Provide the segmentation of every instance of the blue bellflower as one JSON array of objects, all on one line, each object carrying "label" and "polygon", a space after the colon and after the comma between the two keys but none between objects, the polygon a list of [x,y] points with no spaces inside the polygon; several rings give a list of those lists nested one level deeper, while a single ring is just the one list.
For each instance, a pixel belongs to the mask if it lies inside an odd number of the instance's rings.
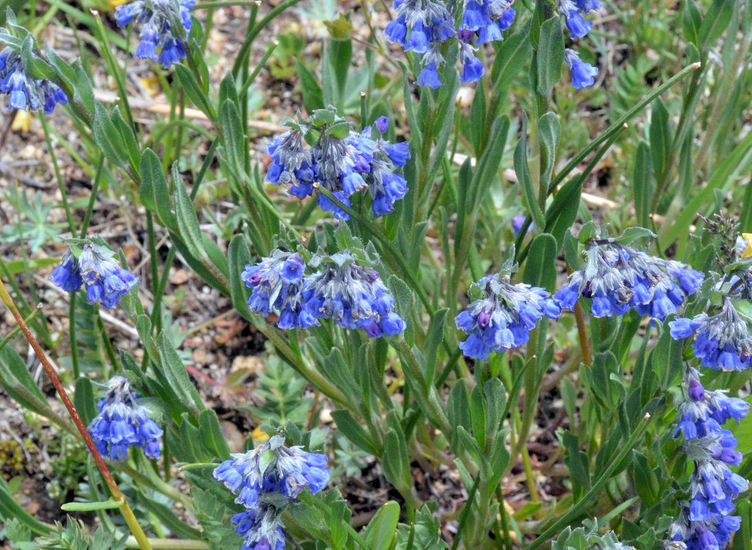
[{"label": "blue bellflower", "polygon": [[592,23],[586,20],[582,15],[583,12],[590,11],[581,9],[580,6],[589,6],[590,3],[575,2],[572,0],[559,0],[559,13],[564,16],[566,24],[570,32],[570,38],[574,40],[585,37],[591,31],[593,27]]},{"label": "blue bellflower", "polygon": [[527,343],[530,332],[542,317],[558,319],[561,309],[545,289],[528,285],[523,283],[511,284],[508,277],[501,274],[485,276],[474,284],[483,290],[483,297],[473,302],[456,317],[456,326],[470,336],[459,345],[465,356],[481,359],[489,358],[491,352],[516,348]]},{"label": "blue bellflower", "polygon": [[694,368],[687,368],[684,379],[684,398],[679,407],[679,420],[675,433],[682,431],[686,442],[685,450],[695,466],[690,481],[688,502],[683,502],[680,514],[670,530],[672,541],[683,542],[689,550],[703,550],[726,548],[732,533],[740,528],[741,518],[731,514],[735,509],[734,499],[748,488],[748,481],[731,470],[731,466],[739,466],[743,455],[736,449],[737,442],[731,431],[721,427],[727,420],[734,419],[738,422],[748,414],[749,404],[741,399],[728,397],[724,391],[709,391],[702,386],[699,373]]},{"label": "blue bellflower", "polygon": [[439,50],[442,44],[456,36],[459,40],[460,50],[458,60],[461,66],[460,78],[463,83],[477,82],[483,75],[486,69],[475,54],[475,48],[489,42],[503,40],[502,32],[508,29],[514,21],[515,11],[511,6],[512,2],[507,0],[467,0],[450,4],[456,10],[456,14],[450,12],[446,3],[436,0],[394,0],[393,5],[397,15],[387,26],[384,32],[389,42],[397,43],[406,50],[422,55],[421,68],[417,80],[418,85],[439,88],[442,84],[439,72],[445,61]]},{"label": "blue bellflower", "polygon": [[279,511],[267,504],[260,503],[255,507],[234,515],[231,520],[237,533],[244,540],[241,550],[282,550],[285,546],[285,537]]},{"label": "blue bellflower", "polygon": [[69,292],[78,291],[82,286],[86,289],[87,303],[92,304],[100,303],[106,310],[115,306],[123,295],[136,285],[138,278],[126,269],[122,268],[114,257],[114,253],[105,247],[91,243],[82,244],[80,256],[76,257],[70,250],[64,255],[62,263],[56,267],[50,275],[50,279],[64,290]]},{"label": "blue bellflower", "polygon": [[695,355],[702,365],[719,370],[743,370],[752,366],[752,340],[747,323],[739,314],[731,301],[727,298],[720,313],[713,316],[702,313],[692,318],[677,318],[669,323],[672,337],[677,340],[688,338],[694,334],[695,339],[692,345]]},{"label": "blue bellflower", "polygon": [[577,89],[585,87],[592,86],[598,73],[598,68],[588,63],[581,60],[578,53],[568,47],[565,51],[565,61],[569,67],[572,81],[571,84],[572,88]]},{"label": "blue bellflower", "polygon": [[394,299],[381,280],[379,273],[373,269],[359,265],[348,250],[333,254],[323,265],[321,271],[308,277],[305,283],[303,294],[304,306],[313,317],[330,319],[344,328],[361,328],[372,338],[395,335],[405,331],[406,323],[394,310]]},{"label": "blue bellflower", "polygon": [[616,316],[625,314],[631,307],[641,315],[647,315],[663,321],[669,315],[677,312],[688,296],[696,292],[703,280],[704,275],[679,262],[666,260],[650,256],[633,248],[616,242],[607,241],[595,244],[587,251],[586,268],[571,274],[569,284],[555,292],[554,298],[562,308],[572,309],[580,296],[592,299],[591,314],[596,317]]},{"label": "blue bellflower", "polygon": [[237,497],[235,502],[249,509],[253,509],[266,500],[277,503],[281,500],[268,498],[272,494],[283,497],[282,501],[295,499],[306,486],[314,494],[322,490],[330,481],[330,473],[327,467],[328,459],[325,454],[306,452],[300,446],[284,447],[284,436],[279,434],[274,436],[254,449],[245,453],[233,453],[231,458],[221,463],[213,472],[214,478],[223,483]]},{"label": "blue bellflower", "polygon": [[240,277],[253,291],[248,301],[249,310],[264,316],[268,316],[274,311],[279,314],[278,327],[284,329],[307,328],[318,324],[317,320],[302,308],[302,296],[301,292],[304,272],[306,267],[300,255],[275,249],[270,257],[264,258],[258,263],[254,265],[247,264]]},{"label": "blue bellflower", "polygon": [[148,417],[146,409],[137,403],[138,394],[131,389],[129,381],[125,377],[116,376],[109,381],[108,390],[103,398],[98,403],[98,414],[88,426],[88,430],[101,455],[113,461],[121,461],[126,460],[128,449],[133,446],[142,448],[148,458],[159,459],[161,452],[160,439],[163,433],[160,427]]},{"label": "blue bellflower", "polygon": [[52,113],[56,105],[68,103],[68,98],[64,91],[54,83],[46,79],[37,80],[30,77],[26,72],[21,53],[6,46],[0,53],[0,92],[9,95],[9,102],[8,109],[16,109],[26,111],[36,111],[43,109],[46,115]]},{"label": "blue bellflower", "polygon": [[[294,128],[274,139],[267,149],[271,159],[265,180],[276,185],[287,185],[291,194],[303,198],[312,194],[316,186],[324,187],[346,206],[351,206],[350,197],[356,193],[367,189],[371,197],[372,210],[375,216],[382,216],[392,211],[396,201],[404,197],[408,189],[406,179],[398,172],[410,157],[408,142],[389,143],[383,136],[389,125],[389,119],[383,116],[375,131],[369,126],[360,133],[351,131],[344,139],[327,133],[324,127],[318,140],[311,148],[307,146],[300,131]],[[316,202],[323,210],[331,212],[337,218],[346,220],[350,217],[325,195],[320,194]]]},{"label": "blue bellflower", "polygon": [[118,7],[115,14],[118,26],[126,26],[135,20],[141,40],[134,55],[138,57],[159,61],[166,68],[186,57],[185,42],[173,31],[172,22],[177,20],[181,23],[186,35],[190,32],[192,25],[190,10],[195,6],[195,0],[151,0],[147,3],[143,0],[137,0]]}]

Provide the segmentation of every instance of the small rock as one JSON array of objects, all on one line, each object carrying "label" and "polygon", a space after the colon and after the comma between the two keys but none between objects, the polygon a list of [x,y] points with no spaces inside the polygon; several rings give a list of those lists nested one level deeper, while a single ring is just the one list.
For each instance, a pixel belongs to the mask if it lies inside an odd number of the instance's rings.
[{"label": "small rock", "polygon": [[182,269],[178,269],[174,271],[171,277],[170,282],[175,285],[181,285],[186,283],[190,279],[190,275],[187,270]]}]

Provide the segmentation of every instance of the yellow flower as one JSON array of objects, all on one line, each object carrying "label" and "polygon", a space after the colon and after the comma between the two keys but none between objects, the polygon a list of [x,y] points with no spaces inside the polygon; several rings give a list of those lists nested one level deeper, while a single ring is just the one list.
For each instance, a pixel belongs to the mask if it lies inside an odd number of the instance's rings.
[{"label": "yellow flower", "polygon": [[741,255],[741,259],[746,259],[744,258],[752,257],[752,233],[742,233],[742,237],[747,241],[747,247]]},{"label": "yellow flower", "polygon": [[29,130],[30,121],[32,117],[31,113],[27,111],[18,110],[16,115],[12,123],[11,128],[14,131],[21,131],[28,132]]},{"label": "yellow flower", "polygon": [[110,10],[114,10],[117,6],[124,4],[130,0],[109,0],[108,3]]},{"label": "yellow flower", "polygon": [[257,426],[253,431],[252,433],[252,437],[254,440],[261,441],[263,442],[268,440],[270,436],[259,427],[261,426]]}]

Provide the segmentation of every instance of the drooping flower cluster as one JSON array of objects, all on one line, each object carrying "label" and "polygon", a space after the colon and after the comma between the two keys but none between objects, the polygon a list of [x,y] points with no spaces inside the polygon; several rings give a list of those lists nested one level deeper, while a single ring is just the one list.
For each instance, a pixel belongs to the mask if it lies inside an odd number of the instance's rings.
[{"label": "drooping flower cluster", "polygon": [[562,308],[572,309],[580,296],[592,299],[591,314],[596,317],[623,315],[632,307],[641,315],[647,315],[662,321],[684,303],[687,297],[695,293],[704,279],[704,274],[676,261],[660,259],[614,241],[593,242],[587,253],[586,268],[571,274],[569,284],[558,290],[554,297]]},{"label": "drooping flower cluster", "polygon": [[378,272],[374,269],[359,265],[350,251],[345,250],[332,255],[324,261],[320,270],[307,278],[303,293],[303,299],[309,312],[316,317],[330,319],[344,328],[361,328],[372,338],[399,334],[405,330],[407,324],[394,310],[394,299],[382,281]]},{"label": "drooping flower cluster", "polygon": [[92,304],[100,303],[106,310],[115,306],[123,295],[136,285],[138,278],[126,269],[122,268],[114,257],[114,253],[104,246],[86,241],[80,248],[76,247],[69,249],[63,257],[62,263],[55,268],[49,278],[66,292],[78,291],[83,285],[87,295],[87,303]]},{"label": "drooping flower cluster", "polygon": [[752,367],[752,340],[747,323],[739,314],[730,299],[726,298],[721,311],[717,314],[712,316],[702,313],[692,318],[677,318],[669,323],[671,335],[674,339],[680,340],[695,335],[695,339],[692,345],[695,355],[702,365],[720,370],[740,370]]},{"label": "drooping flower cluster", "polygon": [[232,458],[224,461],[213,472],[214,478],[222,482],[237,497],[235,501],[247,509],[243,512],[235,515],[232,520],[236,525],[236,531],[244,540],[243,550],[277,550],[284,547],[284,534],[280,517],[283,510],[307,487],[315,494],[320,491],[329,483],[330,473],[327,467],[328,459],[325,454],[306,452],[300,446],[285,447],[283,435],[277,434],[254,449],[245,453],[231,454]]},{"label": "drooping flower cluster", "polygon": [[734,498],[748,488],[748,481],[731,470],[730,466],[739,466],[743,455],[736,449],[737,442],[732,433],[721,426],[730,419],[739,420],[747,415],[750,405],[741,399],[728,397],[725,391],[708,391],[701,385],[699,372],[692,368],[687,368],[684,380],[684,399],[679,408],[680,420],[675,432],[682,432],[686,441],[685,449],[689,458],[694,464],[694,470],[691,476],[689,502],[684,502],[679,516],[671,529],[672,540],[684,543],[689,550],[704,550],[725,548],[732,533],[739,529],[741,518],[732,514],[735,509]]},{"label": "drooping flower cluster", "polygon": [[394,300],[376,270],[359,265],[350,251],[339,252],[324,260],[316,263],[317,272],[304,276],[306,266],[299,254],[274,250],[270,256],[253,265],[246,265],[241,277],[253,291],[248,303],[250,310],[265,316],[273,311],[279,313],[278,327],[285,329],[306,328],[319,324],[319,319],[330,319],[344,328],[362,328],[371,337],[400,334],[406,327],[404,320],[394,310]]},{"label": "drooping flower cluster", "polygon": [[523,283],[511,284],[508,277],[500,274],[484,276],[475,285],[483,290],[483,297],[475,301],[456,316],[456,326],[470,336],[459,345],[465,356],[486,360],[493,351],[497,352],[518,347],[528,342],[530,332],[541,318],[545,316],[552,319],[558,319],[561,309],[545,289],[528,285]]},{"label": "drooping flower cluster", "polygon": [[137,0],[117,7],[115,15],[119,26],[128,26],[132,21],[136,22],[141,40],[134,55],[160,62],[166,68],[186,57],[186,46],[183,39],[175,33],[172,26],[176,21],[182,25],[186,35],[191,31],[192,21],[190,10],[195,6],[196,0]]},{"label": "drooping flower cluster", "polygon": [[[485,72],[484,66],[475,54],[476,48],[488,42],[503,40],[502,32],[508,29],[514,21],[515,11],[510,0],[466,0],[449,4],[439,0],[393,0],[393,7],[396,11],[396,17],[386,26],[385,35],[390,42],[397,43],[406,51],[422,55],[421,70],[417,81],[419,85],[438,89],[442,84],[438,72],[445,61],[440,51],[441,44],[456,36],[459,44],[458,60],[461,65],[460,80],[465,83],[478,81]],[[460,9],[462,15],[456,18]],[[460,21],[456,27],[455,20]]]},{"label": "drooping flower cluster", "polygon": [[254,312],[267,317],[273,310],[279,312],[279,320],[277,324],[281,329],[307,328],[316,325],[318,321],[303,308],[302,293],[303,275],[306,267],[300,255],[275,249],[270,257],[264,258],[258,263],[254,265],[247,264],[240,277],[253,291],[248,301],[249,308]]},{"label": "drooping flower cluster", "polygon": [[43,109],[46,115],[52,113],[56,105],[68,103],[68,98],[64,91],[54,83],[47,79],[34,79],[27,74],[23,61],[21,53],[7,46],[0,53],[0,93],[8,94],[9,98],[8,109],[17,109],[29,112]]},{"label": "drooping flower cluster", "polygon": [[161,448],[160,439],[163,433],[160,427],[148,417],[146,409],[137,402],[139,394],[131,389],[130,383],[125,377],[115,376],[109,381],[107,394],[98,403],[98,414],[87,427],[100,453],[114,462],[126,460],[128,449],[133,446],[142,448],[146,456],[155,459],[160,458]]},{"label": "drooping flower cluster", "polygon": [[[312,195],[316,186],[324,187],[346,206],[350,206],[350,196],[359,191],[368,189],[374,216],[380,216],[392,211],[396,201],[404,197],[407,192],[407,181],[395,171],[405,165],[410,155],[408,142],[391,143],[382,138],[389,126],[389,118],[381,117],[376,121],[375,130],[368,126],[360,133],[349,130],[345,122],[340,120],[335,122],[335,115],[329,112],[329,121],[318,126],[302,124],[296,125],[287,132],[275,138],[266,149],[272,160],[267,171],[266,180],[276,185],[287,185],[291,194],[300,198]],[[349,219],[349,215],[339,208],[326,195],[320,194],[317,201],[321,208],[344,220]],[[318,138],[313,146],[307,147],[304,135],[308,131],[318,133]]]}]

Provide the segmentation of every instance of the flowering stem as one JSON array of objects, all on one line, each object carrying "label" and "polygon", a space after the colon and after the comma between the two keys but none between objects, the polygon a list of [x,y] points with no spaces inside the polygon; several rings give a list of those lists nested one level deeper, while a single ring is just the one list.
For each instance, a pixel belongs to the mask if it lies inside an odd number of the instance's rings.
[{"label": "flowering stem", "polygon": [[30,345],[34,351],[56,390],[91,454],[103,478],[109,489],[114,500],[122,500],[123,504],[120,508],[121,513],[134,537],[142,550],[152,550],[152,547],[128,504],[93,441],[77,410],[70,399],[54,369],[32,333],[7,290],[4,284],[0,279],[0,299],[10,311]]},{"label": "flowering stem", "polygon": [[584,362],[588,366],[592,365],[592,353],[585,325],[583,310],[579,301],[577,301],[575,305],[574,311],[580,345]]}]

